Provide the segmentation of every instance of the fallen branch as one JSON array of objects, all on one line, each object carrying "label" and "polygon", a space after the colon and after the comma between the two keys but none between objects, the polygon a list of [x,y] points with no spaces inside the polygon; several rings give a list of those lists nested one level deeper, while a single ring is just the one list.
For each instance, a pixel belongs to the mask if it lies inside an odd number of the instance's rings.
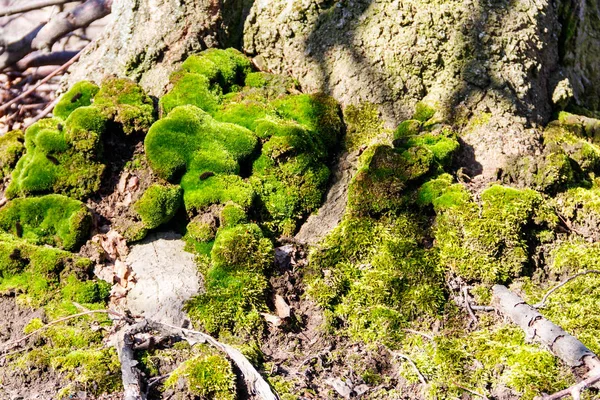
[{"label": "fallen branch", "polygon": [[82,4],[71,10],[60,13],[55,16],[44,26],[33,40],[31,45],[33,49],[40,50],[49,50],[55,42],[68,33],[80,28],[86,27],[93,22],[110,14],[112,5],[112,0],[88,0]]},{"label": "fallen branch", "polygon": [[126,329],[118,339],[118,350],[121,367],[124,389],[124,400],[145,400],[145,396],[141,390],[141,378],[140,371],[135,367],[137,363],[133,356],[133,343],[135,334],[150,331],[155,331],[167,336],[175,336],[184,339],[191,345],[198,343],[207,343],[226,354],[239,369],[250,392],[265,400],[279,400],[278,396],[272,391],[269,385],[241,352],[233,347],[218,341],[209,335],[202,332],[187,329],[146,319]]},{"label": "fallen branch", "polygon": [[6,45],[0,57],[0,71],[14,64],[33,51],[32,43],[43,27],[42,23],[26,35],[20,39]]},{"label": "fallen branch", "polygon": [[579,400],[582,392],[586,389],[590,387],[594,384],[600,381],[600,374],[596,374],[598,375],[591,376],[580,382],[568,388],[550,395],[543,396],[543,400],[557,400],[565,397],[570,395],[575,400]]},{"label": "fallen branch", "polygon": [[24,13],[30,11],[36,10],[51,6],[59,5],[63,5],[68,3],[80,1],[81,0],[43,0],[39,1],[29,1],[23,4],[19,4],[1,9],[0,10],[0,17],[8,16],[16,14]]},{"label": "fallen branch", "polygon": [[41,111],[24,126],[24,129],[26,129],[33,124],[41,119],[45,117],[52,111],[59,100],[59,97],[51,102]]},{"label": "fallen branch", "polygon": [[600,361],[595,354],[576,338],[569,334],[561,328],[548,320],[534,308],[526,303],[523,299],[502,285],[494,285],[493,290],[493,303],[497,305],[498,310],[504,315],[508,317],[526,333],[526,337],[530,340],[537,340],[550,349],[550,351],[568,365],[572,367],[577,367],[585,365],[591,370],[600,365]]},{"label": "fallen branch", "polygon": [[478,324],[478,320],[474,313],[469,300],[468,289],[465,285],[462,289],[465,305],[466,308],[471,318],[471,322],[469,324],[470,326],[472,322],[476,328]]},{"label": "fallen branch", "polygon": [[452,382],[454,386],[455,386],[460,389],[472,394],[476,396],[485,399],[483,400],[488,400],[488,398],[484,395],[468,388],[464,387],[460,385],[455,382]]},{"label": "fallen branch", "polygon": [[51,65],[62,65],[77,55],[78,51],[58,51],[50,53],[34,53],[27,56],[18,61],[15,66],[15,70],[24,71],[28,69],[28,68],[32,68]]},{"label": "fallen branch", "polygon": [[537,309],[544,308],[547,300],[549,296],[557,290],[564,286],[569,282],[581,276],[589,274],[600,274],[600,270],[585,270],[587,271],[580,272],[568,278],[547,292],[539,303],[532,306]]}]

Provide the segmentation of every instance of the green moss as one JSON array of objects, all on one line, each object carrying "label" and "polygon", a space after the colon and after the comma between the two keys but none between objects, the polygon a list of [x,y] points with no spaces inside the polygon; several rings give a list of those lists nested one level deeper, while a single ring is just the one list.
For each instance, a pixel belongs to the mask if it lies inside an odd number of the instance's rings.
[{"label": "green moss", "polygon": [[204,399],[225,400],[236,400],[236,378],[233,372],[229,361],[215,350],[211,349],[208,345],[199,345],[195,347],[198,354],[184,362],[176,369],[172,372],[165,382],[165,388],[176,388],[180,379],[186,383],[189,393],[200,396]]},{"label": "green moss", "polygon": [[415,112],[412,119],[417,120],[422,122],[426,122],[434,116],[435,112],[436,112],[434,108],[427,104],[423,102],[418,102],[415,107]]},{"label": "green moss", "polygon": [[94,107],[102,111],[106,118],[120,124],[124,133],[128,135],[147,131],[155,120],[153,100],[147,95],[141,87],[134,82],[128,79],[112,77],[107,79],[103,82],[99,91],[94,98]]},{"label": "green moss", "polygon": [[446,130],[442,130],[435,133],[427,133],[411,136],[405,136],[394,139],[394,147],[401,149],[409,149],[416,146],[423,146],[432,152],[436,161],[442,166],[446,167],[450,165],[452,161],[452,157],[460,147],[454,132]]},{"label": "green moss", "polygon": [[358,149],[362,146],[368,145],[371,141],[385,131],[377,106],[368,102],[357,105],[348,105],[344,110],[344,121],[347,125],[346,136],[345,140],[348,151],[354,151]]},{"label": "green moss", "polygon": [[203,75],[207,77],[212,84],[220,85],[224,93],[229,91],[236,86],[243,86],[245,77],[253,69],[250,60],[237,50],[231,48],[226,50],[216,49],[208,49],[199,54],[188,57],[181,67],[181,71],[191,73]]},{"label": "green moss", "polygon": [[257,225],[253,224],[247,224],[243,225],[239,225],[229,228],[220,230],[211,253],[212,262],[214,267],[225,269],[237,269],[262,272],[269,268],[273,260],[273,247],[270,240],[263,237],[263,233]]},{"label": "green moss", "polygon": [[24,141],[25,141],[23,132],[20,130],[14,130],[0,136],[0,179],[1,179],[9,175],[12,171],[25,150]]},{"label": "green moss", "polygon": [[220,219],[220,226],[224,228],[228,228],[237,225],[241,224],[245,224],[249,221],[246,213],[243,208],[238,205],[234,203],[227,203],[221,211],[219,219]]},{"label": "green moss", "polygon": [[392,217],[383,217],[378,220],[367,218],[347,218],[309,255],[312,275],[309,279],[307,293],[310,297],[331,314],[329,323],[335,326],[336,321],[352,339],[380,343],[395,348],[404,336],[402,329],[412,319],[436,316],[444,302],[443,276],[435,250],[430,251],[421,247],[424,233],[419,225],[420,216],[407,213]]},{"label": "green moss", "polygon": [[364,152],[362,164],[350,184],[348,198],[348,207],[351,213],[358,215],[376,214],[396,209],[402,206],[406,201],[402,194],[409,185],[423,177],[429,172],[434,162],[434,154],[424,146],[411,147],[403,151],[384,145],[377,145]]},{"label": "green moss", "polygon": [[139,200],[133,206],[134,210],[139,214],[146,229],[153,229],[169,221],[175,215],[181,204],[182,200],[182,191],[180,187],[176,186],[165,186],[158,184],[154,184],[147,189]]},{"label": "green moss", "polygon": [[407,137],[412,136],[418,135],[421,131],[422,126],[422,122],[418,120],[406,120],[401,123],[394,132],[394,146],[397,143],[401,144],[405,141]]},{"label": "green moss", "polygon": [[81,281],[73,274],[68,276],[61,290],[62,291],[62,295],[65,300],[74,301],[81,304],[104,303],[108,298],[111,290],[111,286],[108,282],[102,281]]},{"label": "green moss", "polygon": [[187,225],[186,230],[186,238],[190,239],[197,242],[209,242],[214,240],[216,236],[216,227],[208,223],[204,222],[196,221],[192,221]]},{"label": "green moss", "polygon": [[93,98],[99,92],[99,87],[93,83],[88,81],[80,81],[75,84],[63,95],[61,97],[55,106],[53,112],[54,116],[61,119],[66,120],[74,110],[80,107],[91,105]]},{"label": "green moss", "polygon": [[[468,199],[464,189],[450,184],[446,181],[444,190],[444,183],[431,183],[423,188],[420,195],[423,201],[431,199],[437,214],[435,232],[436,244],[440,252],[440,261],[454,272],[467,280],[474,280],[486,282],[502,282],[519,276],[529,261],[528,235],[531,228],[537,226],[540,230],[547,226],[552,227],[556,225],[557,218],[552,209],[539,193],[532,190],[519,190],[496,185],[483,192],[481,196],[481,211],[476,203]],[[436,191],[442,194],[435,197]]]},{"label": "green moss", "polygon": [[91,226],[91,214],[84,204],[76,200],[60,195],[49,195],[41,197],[34,197],[13,200],[0,210],[0,229],[13,234],[35,244],[48,244],[69,250],[74,250],[84,242]]},{"label": "green moss", "polygon": [[219,110],[214,113],[214,118],[219,121],[233,123],[244,127],[254,131],[263,118],[265,118],[271,111],[270,107],[265,103],[251,99],[238,102],[229,102],[223,105]]},{"label": "green moss", "polygon": [[595,180],[593,186],[589,189],[582,187],[573,188],[559,194],[553,200],[553,204],[562,217],[568,220],[574,229],[595,229],[600,222],[600,189],[597,182]]},{"label": "green moss", "polygon": [[217,109],[219,101],[219,95],[215,91],[211,89],[211,84],[208,78],[204,75],[191,73],[186,73],[175,76],[172,80],[174,84],[172,89],[160,99],[159,103],[160,109],[163,114],[167,114],[172,111],[175,107],[185,105],[193,105],[202,109],[207,112],[212,113]]}]

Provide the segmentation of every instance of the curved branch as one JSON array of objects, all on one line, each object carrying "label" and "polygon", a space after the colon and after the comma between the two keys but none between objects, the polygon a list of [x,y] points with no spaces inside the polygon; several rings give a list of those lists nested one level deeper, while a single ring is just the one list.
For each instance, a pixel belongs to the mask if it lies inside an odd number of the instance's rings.
[{"label": "curved branch", "polygon": [[55,42],[68,33],[80,28],[86,27],[93,22],[110,14],[112,5],[112,0],[87,0],[86,2],[69,11],[58,14],[47,23],[33,40],[31,45],[33,49],[40,50],[50,49]]},{"label": "curved branch", "polygon": [[0,56],[0,71],[14,64],[33,51],[32,46],[32,42],[42,29],[43,28],[43,24],[34,29],[21,39],[7,45]]},{"label": "curved branch", "polygon": [[600,270],[587,270],[578,273],[568,278],[564,281],[554,287],[546,293],[540,303],[533,305],[533,307],[538,309],[540,308],[544,308],[547,300],[550,295],[557,290],[564,286],[569,282],[581,276],[589,274],[600,274]]},{"label": "curved branch", "polygon": [[79,1],[81,0],[39,0],[41,1],[28,2],[24,4],[18,4],[14,6],[3,8],[5,9],[0,9],[0,17],[8,16],[44,8],[50,6],[61,5],[73,2]]}]

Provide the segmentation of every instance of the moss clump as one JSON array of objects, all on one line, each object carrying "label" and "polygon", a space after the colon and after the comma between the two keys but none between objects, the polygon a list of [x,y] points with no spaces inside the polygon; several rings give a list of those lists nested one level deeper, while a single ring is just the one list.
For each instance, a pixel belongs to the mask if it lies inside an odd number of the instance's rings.
[{"label": "moss clump", "polygon": [[75,274],[71,274],[67,278],[65,283],[61,290],[63,299],[69,301],[74,301],[81,304],[85,304],[102,303],[106,302],[109,296],[112,285],[104,281],[96,281],[90,280],[86,281],[82,281],[77,278]]},{"label": "moss clump", "polygon": [[153,229],[169,221],[176,213],[182,202],[182,191],[180,187],[176,186],[166,186],[158,184],[154,184],[147,189],[139,200],[133,206],[135,211],[139,214],[146,229]]},{"label": "moss clump", "polygon": [[13,200],[0,210],[0,229],[13,234],[35,244],[48,244],[68,250],[76,250],[78,246],[82,244],[88,235],[91,224],[91,214],[84,204],[76,200],[60,195],[49,195],[40,197],[34,197]]},{"label": "moss clump", "polygon": [[435,109],[429,105],[423,102],[418,102],[415,107],[415,112],[412,119],[425,123],[435,115]]},{"label": "moss clump", "polygon": [[177,369],[173,371],[165,382],[165,388],[172,388],[177,387],[179,380],[183,379],[187,386],[189,393],[195,395],[200,396],[204,399],[225,400],[236,400],[236,378],[234,373],[228,360],[207,345],[198,345],[193,348],[196,355],[181,364]]},{"label": "moss clump", "polygon": [[416,215],[406,213],[398,216],[386,216],[378,220],[370,218],[347,218],[310,254],[310,263],[313,274],[306,293],[325,309],[331,326],[342,326],[352,339],[381,343],[395,348],[403,337],[402,328],[415,318],[432,317],[440,311],[444,301],[443,272],[440,268],[435,250],[427,250],[421,247],[424,233],[418,223],[421,219]]},{"label": "moss clump", "polygon": [[437,180],[424,185],[419,194],[419,198],[422,204],[433,204],[437,215],[435,231],[435,236],[440,255],[440,261],[456,274],[470,281],[501,282],[520,276],[529,261],[528,232],[533,227],[540,229],[556,226],[557,218],[552,209],[539,193],[532,190],[519,190],[496,185],[483,192],[481,196],[481,211],[476,203],[472,201],[464,188],[451,184],[447,176]]},{"label": "moss clump", "polygon": [[394,146],[396,143],[401,144],[405,141],[407,137],[418,135],[421,131],[422,126],[422,122],[418,120],[414,119],[415,120],[406,120],[401,123],[394,132]]},{"label": "moss clump", "polygon": [[245,224],[249,221],[246,213],[242,207],[233,203],[230,203],[225,205],[221,211],[219,218],[220,222],[220,226],[227,228],[235,226],[241,224]]},{"label": "moss clump", "polygon": [[[458,334],[456,330],[447,329],[435,337],[434,341],[423,342],[419,337],[406,341],[402,351],[413,359],[418,368],[428,379],[427,398],[459,398],[465,395],[465,387],[484,396],[492,396],[498,390],[509,388],[516,391],[515,395],[522,399],[532,399],[544,392],[551,393],[567,387],[574,381],[567,368],[560,365],[556,358],[548,351],[536,345],[526,343],[523,332],[517,327],[504,325],[485,319],[481,322],[485,327],[474,332],[463,335]],[[413,383],[419,381],[411,366],[404,363],[399,373]]]},{"label": "moss clump", "polygon": [[176,107],[183,105],[193,105],[202,109],[207,112],[212,113],[217,109],[220,100],[218,92],[212,89],[210,80],[204,75],[188,73],[185,74],[181,73],[171,78],[174,85],[173,89],[163,96],[159,102],[160,109],[163,114],[168,114]]},{"label": "moss clump", "polygon": [[369,149],[363,155],[362,165],[351,182],[349,190],[348,207],[350,212],[357,215],[377,214],[400,207],[407,201],[402,194],[409,184],[425,176],[430,170],[434,162],[434,154],[424,146],[411,147],[407,150],[401,151],[386,145],[378,145]]},{"label": "moss clump", "polygon": [[25,140],[23,132],[20,130],[14,130],[0,136],[0,179],[2,179],[10,174],[17,163],[17,162],[25,150],[24,142]]},{"label": "moss clump", "polygon": [[377,106],[371,103],[366,102],[358,105],[348,105],[344,110],[344,121],[347,125],[346,136],[345,140],[348,151],[354,151],[358,149],[362,146],[367,145],[376,137],[385,132],[383,124]]},{"label": "moss clump", "polygon": [[173,110],[169,115],[152,126],[145,140],[146,154],[151,167],[160,177],[175,182],[181,177],[181,182],[184,192],[184,202],[187,209],[200,209],[215,203],[224,203],[231,200],[246,207],[250,205],[253,195],[252,189],[237,176],[233,175],[239,172],[239,163],[251,155],[257,143],[256,137],[248,130],[236,125],[217,122],[209,115],[195,106],[182,106]]},{"label": "moss clump", "polygon": [[120,125],[123,131],[126,135],[147,131],[155,120],[154,113],[154,106],[152,100],[139,85],[129,79],[117,78],[108,78],[103,82],[99,91],[94,98],[94,107],[98,108],[108,120],[114,121]]},{"label": "moss clump", "polygon": [[557,195],[552,202],[561,216],[568,220],[572,228],[585,233],[596,240],[600,239],[597,233],[595,233],[600,222],[600,188],[599,183],[595,180],[590,188],[579,187],[570,189]]},{"label": "moss clump", "polygon": [[64,95],[62,95],[59,101],[54,108],[53,113],[54,116],[61,119],[66,120],[73,111],[79,107],[90,106],[94,97],[99,92],[99,87],[93,83],[88,81],[80,81],[72,86]]},{"label": "moss clump", "polygon": [[258,335],[262,330],[262,318],[259,313],[265,309],[265,292],[268,284],[265,274],[273,261],[273,247],[271,241],[266,239],[258,226],[254,224],[246,224],[219,230],[211,252],[211,262],[205,275],[206,293],[195,298],[189,302],[187,306],[190,316],[200,322],[207,331],[215,334],[221,331],[231,331],[241,335]]},{"label": "moss clump", "polygon": [[412,147],[419,146],[423,146],[432,152],[435,160],[441,167],[448,167],[452,161],[452,157],[460,147],[454,132],[444,129],[443,129],[435,133],[426,133],[418,135],[408,136],[404,136],[400,138],[395,138],[394,145],[396,148],[408,150]]}]

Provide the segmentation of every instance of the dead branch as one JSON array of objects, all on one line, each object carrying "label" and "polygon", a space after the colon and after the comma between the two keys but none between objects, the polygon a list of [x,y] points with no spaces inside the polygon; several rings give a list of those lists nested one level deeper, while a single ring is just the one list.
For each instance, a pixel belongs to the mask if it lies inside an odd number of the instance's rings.
[{"label": "dead branch", "polygon": [[41,111],[24,126],[24,129],[26,129],[33,124],[43,118],[47,116],[54,108],[57,103],[58,103],[59,99],[57,98],[51,102]]},{"label": "dead branch", "polygon": [[88,0],[82,4],[71,10],[59,14],[54,17],[44,26],[33,40],[31,44],[33,49],[42,50],[49,50],[55,42],[65,35],[77,29],[86,27],[93,22],[110,14],[112,5],[112,0]]},{"label": "dead branch", "polygon": [[32,42],[42,29],[43,25],[42,23],[22,38],[14,42],[7,44],[0,55],[0,71],[14,64],[33,51]]},{"label": "dead branch", "polygon": [[498,310],[504,315],[508,317],[526,333],[526,337],[530,340],[537,340],[549,348],[552,353],[558,357],[569,366],[574,367],[585,365],[591,370],[600,364],[596,355],[577,339],[558,326],[548,320],[534,308],[526,303],[523,299],[502,285],[494,285],[493,290],[493,301],[497,306]]},{"label": "dead branch", "polygon": [[8,16],[16,14],[24,13],[30,11],[36,10],[51,6],[67,4],[68,3],[79,1],[80,0],[41,0],[39,1],[28,2],[23,4],[19,4],[1,9],[0,10],[0,17]]},{"label": "dead branch", "polygon": [[488,398],[484,395],[468,388],[464,387],[460,385],[455,382],[452,382],[453,385],[460,389],[472,394],[476,396],[485,399],[483,400],[488,400]]},{"label": "dead branch", "polygon": [[554,287],[546,293],[541,301],[532,307],[539,309],[545,307],[548,297],[557,290],[564,286],[569,282],[581,276],[589,274],[600,274],[600,270],[585,270],[587,271],[580,272],[568,278],[559,284]]},{"label": "dead branch", "polygon": [[579,400],[582,392],[596,383],[600,381],[600,373],[589,377],[582,381],[568,388],[550,395],[543,396],[543,400],[557,400],[565,397],[570,395],[575,400]]},{"label": "dead branch", "polygon": [[77,55],[78,51],[57,51],[50,53],[33,53],[25,57],[18,61],[15,65],[15,69],[19,71],[24,71],[29,68],[33,68],[38,67],[52,65],[62,65]]},{"label": "dead branch", "polygon": [[468,289],[465,285],[462,289],[464,298],[465,306],[471,318],[471,320],[470,325],[472,322],[476,328],[478,324],[478,320],[474,313],[469,300]]},{"label": "dead branch", "polygon": [[395,352],[391,353],[397,357],[404,359],[409,362],[409,363],[416,372],[418,376],[420,381],[423,385],[427,385],[427,382],[424,376],[420,371],[413,360],[409,357],[401,353]]},{"label": "dead branch", "polygon": [[220,342],[203,332],[186,329],[146,319],[128,328],[118,339],[118,350],[123,378],[125,400],[145,400],[145,396],[141,390],[141,376],[139,370],[134,367],[137,363],[133,356],[133,336],[138,333],[150,331],[156,331],[163,335],[180,337],[192,345],[199,343],[207,343],[226,354],[240,370],[250,392],[265,400],[279,400],[278,396],[273,392],[268,384],[240,351],[229,345]]},{"label": "dead branch", "polygon": [[28,96],[36,91],[36,89],[57,75],[69,68],[73,63],[77,61],[80,56],[85,48],[76,54],[73,58],[63,65],[48,75],[31,88],[21,94],[10,101],[0,106],[0,112],[4,111],[17,102]]}]

